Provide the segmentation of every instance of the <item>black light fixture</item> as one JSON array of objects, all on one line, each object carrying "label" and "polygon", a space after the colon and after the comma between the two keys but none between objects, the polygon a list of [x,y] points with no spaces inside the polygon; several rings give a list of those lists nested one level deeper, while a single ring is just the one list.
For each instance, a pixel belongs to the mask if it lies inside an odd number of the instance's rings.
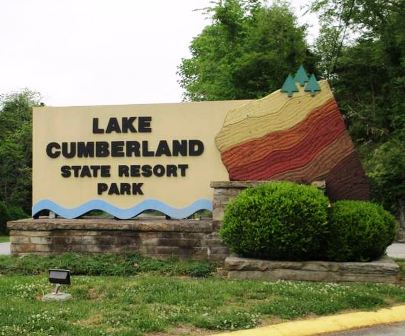
[{"label": "black light fixture", "polygon": [[69,285],[71,284],[70,277],[70,270],[58,269],[49,269],[49,282],[54,284],[65,285]]},{"label": "black light fixture", "polygon": [[71,298],[71,294],[63,293],[59,291],[61,286],[64,285],[70,285],[71,283],[70,274],[70,270],[60,269],[49,269],[49,282],[56,285],[54,292],[49,294],[45,295],[43,299],[46,300],[57,300],[62,301],[67,300]]}]

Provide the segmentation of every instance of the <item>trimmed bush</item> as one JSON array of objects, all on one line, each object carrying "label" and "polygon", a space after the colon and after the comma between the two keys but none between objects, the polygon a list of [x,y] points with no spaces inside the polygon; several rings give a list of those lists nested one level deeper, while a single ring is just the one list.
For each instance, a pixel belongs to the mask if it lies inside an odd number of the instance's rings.
[{"label": "trimmed bush", "polygon": [[327,233],[328,199],[315,187],[297,184],[290,182],[272,182],[244,190],[232,200],[225,210],[224,222],[220,232],[222,238],[232,251],[242,256],[256,258],[279,260],[300,260],[319,259],[323,253],[324,238]]},{"label": "trimmed bush", "polygon": [[396,223],[394,217],[380,206],[373,203],[362,201],[353,201],[346,200],[336,202],[331,209],[330,214],[330,233],[328,239],[327,257],[331,260],[338,261],[367,261],[375,259],[383,255],[386,249],[394,241],[396,230]]}]

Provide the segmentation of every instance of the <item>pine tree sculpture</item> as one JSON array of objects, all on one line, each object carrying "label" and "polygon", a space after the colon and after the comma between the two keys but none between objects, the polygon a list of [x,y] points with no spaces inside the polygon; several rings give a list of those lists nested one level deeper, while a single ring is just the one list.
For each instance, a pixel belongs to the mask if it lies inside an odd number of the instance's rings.
[{"label": "pine tree sculpture", "polygon": [[304,92],[311,92],[311,96],[314,96],[316,92],[318,92],[320,91],[320,87],[314,75],[312,74],[308,82],[305,86],[304,90],[306,91]]},{"label": "pine tree sculpture", "polygon": [[300,83],[301,86],[304,86],[306,82],[308,82],[309,79],[306,71],[303,66],[304,65],[301,65],[295,75],[294,79],[295,81]]},{"label": "pine tree sculpture", "polygon": [[284,83],[281,89],[281,92],[285,92],[288,93],[288,97],[291,97],[293,94],[293,92],[298,92],[298,89],[292,76],[289,74]]}]

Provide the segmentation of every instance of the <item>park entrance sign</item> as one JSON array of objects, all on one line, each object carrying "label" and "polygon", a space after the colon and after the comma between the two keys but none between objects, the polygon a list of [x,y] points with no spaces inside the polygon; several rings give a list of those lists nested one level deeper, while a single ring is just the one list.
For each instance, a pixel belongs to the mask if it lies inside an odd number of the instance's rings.
[{"label": "park entrance sign", "polygon": [[33,170],[33,215],[46,208],[66,218],[74,218],[94,209],[100,209],[122,219],[130,218],[148,209],[158,210],[174,218],[184,218],[201,209],[212,209],[210,181],[219,180],[228,180],[228,173],[220,158],[220,154],[215,144],[215,136],[220,130],[227,112],[243,105],[247,101],[228,101],[222,102],[113,106],[73,107],[42,107],[34,109],[34,118],[33,149],[34,155]]},{"label": "park entrance sign", "polygon": [[173,218],[185,218],[202,209],[212,210],[213,190],[209,187],[212,181],[288,180],[305,183],[322,180],[326,181],[328,195],[332,200],[343,199],[368,199],[368,186],[364,173],[327,81],[316,81],[314,76],[308,77],[302,67],[294,77],[289,76],[281,89],[260,100],[140,105],[71,107],[40,107],[34,109],[33,136],[33,217],[37,216],[42,210],[50,210],[65,218],[75,218],[97,208],[121,219],[131,218],[147,210],[157,210]]}]

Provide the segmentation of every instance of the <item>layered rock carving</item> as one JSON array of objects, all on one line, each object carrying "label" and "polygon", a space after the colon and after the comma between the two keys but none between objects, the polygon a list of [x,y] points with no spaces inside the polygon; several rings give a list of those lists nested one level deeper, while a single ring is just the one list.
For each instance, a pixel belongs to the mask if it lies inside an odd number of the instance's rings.
[{"label": "layered rock carving", "polygon": [[304,87],[297,85],[298,90],[291,97],[279,90],[259,100],[250,102],[229,112],[225,119],[223,127],[216,137],[216,144],[221,154],[221,158],[229,173],[230,180],[234,181],[261,180],[288,180],[297,182],[308,183],[318,180],[325,180],[329,197],[333,200],[346,199],[368,199],[369,195],[368,183],[360,162],[348,133],[336,102],[327,81],[318,81],[320,90],[315,95],[305,91]]}]

